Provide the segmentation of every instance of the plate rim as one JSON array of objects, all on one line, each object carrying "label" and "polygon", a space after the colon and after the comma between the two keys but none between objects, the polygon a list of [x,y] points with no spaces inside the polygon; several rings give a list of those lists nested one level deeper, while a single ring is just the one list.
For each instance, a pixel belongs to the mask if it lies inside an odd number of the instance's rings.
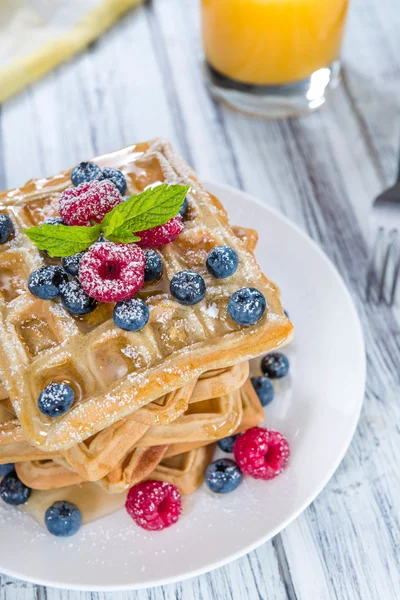
[{"label": "plate rim", "polygon": [[365,395],[366,377],[366,351],[363,331],[359,315],[350,292],[335,264],[312,238],[296,224],[274,207],[247,192],[229,185],[202,179],[202,184],[209,190],[223,190],[228,193],[239,194],[249,201],[254,203],[280,220],[287,226],[295,230],[300,237],[313,248],[333,274],[337,283],[345,294],[352,312],[352,319],[358,330],[357,335],[361,360],[360,371],[360,382],[359,399],[355,407],[349,432],[336,459],[331,468],[310,496],[281,523],[269,532],[251,543],[209,565],[194,569],[181,575],[176,575],[158,580],[130,584],[93,586],[88,584],[77,584],[55,583],[45,579],[32,577],[26,579],[12,569],[5,569],[0,565],[1,572],[8,577],[51,588],[78,591],[104,592],[137,590],[157,587],[187,580],[226,566],[251,552],[265,543],[282,531],[298,518],[318,496],[326,486],[338,468],[347,452],[357,428]]}]

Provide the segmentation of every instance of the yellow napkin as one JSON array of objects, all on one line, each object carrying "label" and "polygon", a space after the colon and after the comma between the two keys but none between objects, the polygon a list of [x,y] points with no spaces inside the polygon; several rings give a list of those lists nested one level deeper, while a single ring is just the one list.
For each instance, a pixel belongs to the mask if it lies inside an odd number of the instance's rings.
[{"label": "yellow napkin", "polygon": [[141,2],[141,0],[0,0],[0,103],[19,91],[65,60],[81,50],[100,35],[131,7]]}]

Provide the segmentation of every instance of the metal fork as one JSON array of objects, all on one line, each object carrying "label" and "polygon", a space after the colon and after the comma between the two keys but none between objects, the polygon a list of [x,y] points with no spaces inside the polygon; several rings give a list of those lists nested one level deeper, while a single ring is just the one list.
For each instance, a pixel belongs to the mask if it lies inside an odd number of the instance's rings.
[{"label": "metal fork", "polygon": [[377,225],[377,229],[373,246],[369,259],[366,283],[366,298],[368,302],[373,301],[379,304],[393,305],[396,298],[396,293],[400,270],[400,257],[399,253],[400,229],[400,169],[397,180],[394,186],[385,191],[376,198],[373,204],[372,215]]}]

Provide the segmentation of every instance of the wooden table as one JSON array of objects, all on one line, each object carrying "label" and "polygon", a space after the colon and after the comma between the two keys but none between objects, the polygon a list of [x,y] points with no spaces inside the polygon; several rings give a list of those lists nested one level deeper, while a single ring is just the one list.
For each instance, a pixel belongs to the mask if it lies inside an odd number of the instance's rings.
[{"label": "wooden table", "polygon": [[278,208],[316,240],[337,266],[354,296],[364,327],[368,359],[368,379],[365,403],[357,433],[339,470],[315,502],[285,531],[254,552],[224,568],[186,582],[152,590],[111,595],[57,591],[2,578],[0,599],[95,600],[227,599],[388,600],[399,598],[399,547],[400,483],[398,473],[400,406],[399,399],[400,335],[396,311],[367,305],[364,300],[364,281],[368,248],[371,238],[368,219],[371,201],[377,193],[393,180],[398,158],[400,110],[400,10],[392,0],[353,0],[344,51],[344,81],[326,108],[309,117],[278,122],[247,118],[215,104],[207,94],[199,67],[200,46],[196,3],[192,0],[154,0],[141,9],[130,14],[86,52],[1,107],[0,152],[0,188],[17,186],[30,177],[43,176],[75,164],[79,160],[159,135],[168,138],[202,177],[240,187]]}]

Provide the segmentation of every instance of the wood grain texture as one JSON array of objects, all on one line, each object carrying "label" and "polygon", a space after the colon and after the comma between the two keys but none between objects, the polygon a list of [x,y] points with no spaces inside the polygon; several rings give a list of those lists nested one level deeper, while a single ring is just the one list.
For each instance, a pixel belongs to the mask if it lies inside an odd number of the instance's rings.
[{"label": "wood grain texture", "polygon": [[400,495],[398,464],[400,405],[398,401],[400,353],[399,311],[365,305],[364,278],[371,232],[369,213],[373,197],[394,178],[397,168],[400,137],[400,12],[391,0],[353,0],[344,48],[344,82],[326,107],[310,117],[279,122],[250,119],[213,103],[206,92],[199,65],[199,23],[196,3],[191,0],[153,0],[125,18],[89,50],[1,107],[0,116],[0,187],[13,187],[30,177],[51,174],[82,159],[129,143],[159,135],[168,138],[202,177],[243,188],[281,211],[299,224],[325,250],[341,272],[357,304],[364,327],[367,348],[368,378],[365,403],[357,433],[343,462],[332,480],[310,508],[280,535],[256,551],[226,567],[186,582],[137,592],[94,594],[52,590],[3,578],[0,587],[0,600],[168,600],[177,599],[348,600],[393,600],[399,597]]}]

